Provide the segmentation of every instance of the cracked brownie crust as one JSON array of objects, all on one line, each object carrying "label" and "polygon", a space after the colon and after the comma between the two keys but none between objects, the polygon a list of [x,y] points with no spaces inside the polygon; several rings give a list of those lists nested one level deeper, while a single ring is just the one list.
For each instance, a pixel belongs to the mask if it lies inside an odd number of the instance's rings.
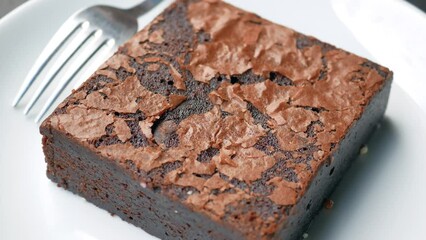
[{"label": "cracked brownie crust", "polygon": [[[151,23],[127,42],[80,87],[71,94],[41,126],[49,178],[92,202],[161,238],[206,239],[293,239],[298,237],[342,175],[360,146],[380,119],[386,107],[392,75],[389,70],[365,59],[285,27],[273,23],[220,1],[211,0],[197,1],[181,0],[174,3]],[[179,216],[185,212],[191,216]]]}]

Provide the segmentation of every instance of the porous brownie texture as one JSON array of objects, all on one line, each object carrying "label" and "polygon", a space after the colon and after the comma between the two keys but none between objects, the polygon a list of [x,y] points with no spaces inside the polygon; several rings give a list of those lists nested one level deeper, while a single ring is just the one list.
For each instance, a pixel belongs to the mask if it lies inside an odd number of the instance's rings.
[{"label": "porous brownie texture", "polygon": [[146,27],[129,40],[80,87],[71,94],[41,125],[48,177],[59,185],[154,235],[164,239],[298,239],[349,166],[386,110],[393,72],[368,60],[282,26],[273,23],[221,1],[211,0],[179,0],[169,7]]}]

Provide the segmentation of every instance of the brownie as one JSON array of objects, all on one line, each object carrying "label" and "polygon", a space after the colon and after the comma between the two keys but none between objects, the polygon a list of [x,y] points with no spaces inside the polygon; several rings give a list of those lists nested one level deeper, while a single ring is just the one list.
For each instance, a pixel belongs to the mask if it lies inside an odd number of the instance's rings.
[{"label": "brownie", "polygon": [[128,41],[81,86],[70,95],[40,126],[47,165],[47,176],[59,186],[78,194],[96,205],[162,239],[299,239],[351,163],[383,115],[387,104],[393,72],[366,59],[347,52],[317,39],[273,23],[223,2],[212,0],[179,0],[169,7],[151,23]]}]

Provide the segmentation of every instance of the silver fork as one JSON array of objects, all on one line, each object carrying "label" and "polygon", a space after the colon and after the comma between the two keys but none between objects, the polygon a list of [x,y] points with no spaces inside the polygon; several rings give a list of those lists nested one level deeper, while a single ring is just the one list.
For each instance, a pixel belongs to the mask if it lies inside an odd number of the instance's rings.
[{"label": "silver fork", "polygon": [[[108,46],[115,50],[116,48],[138,31],[138,27],[137,19],[158,5],[163,0],[147,0],[129,9],[120,9],[108,6],[100,5],[87,8],[72,15],[60,28],[55,34],[43,51],[31,69],[20,88],[13,102],[14,107],[18,104],[52,59],[58,55],[51,67],[24,110],[26,116],[45,91],[49,85],[57,76],[62,71],[70,64],[70,60],[83,50],[88,53],[83,61],[78,61],[80,64],[73,69],[69,69],[69,76],[63,78],[42,108],[42,109],[35,119],[35,122],[39,122],[49,109],[58,97],[75,77],[88,63],[92,59],[98,54],[101,49]],[[91,51],[87,52],[86,47]]]}]

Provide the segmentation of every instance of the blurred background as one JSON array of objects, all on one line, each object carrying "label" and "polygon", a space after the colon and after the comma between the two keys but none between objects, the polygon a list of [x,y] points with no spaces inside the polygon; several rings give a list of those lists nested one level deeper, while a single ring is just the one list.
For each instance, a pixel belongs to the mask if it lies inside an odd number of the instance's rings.
[{"label": "blurred background", "polygon": [[2,17],[12,10],[20,5],[26,1],[27,0],[1,0],[0,3],[0,18]]},{"label": "blurred background", "polygon": [[410,2],[424,11],[426,11],[426,1],[424,0],[409,0],[409,2]]}]

